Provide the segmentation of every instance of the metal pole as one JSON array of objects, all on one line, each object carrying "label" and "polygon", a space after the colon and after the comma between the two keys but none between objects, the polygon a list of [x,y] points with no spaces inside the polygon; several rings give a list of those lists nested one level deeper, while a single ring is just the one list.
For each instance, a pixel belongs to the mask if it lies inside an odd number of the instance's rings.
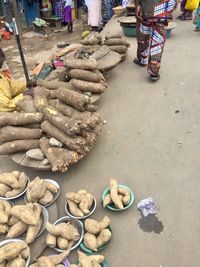
[{"label": "metal pole", "polygon": [[30,80],[27,67],[26,62],[24,56],[23,50],[21,44],[20,36],[19,35],[18,28],[15,17],[14,16],[14,10],[13,10],[14,8],[12,4],[12,16],[13,16],[12,20],[14,27],[14,32],[16,40],[17,45],[18,47],[19,53],[21,60],[25,76],[26,80],[26,82],[29,82]]}]

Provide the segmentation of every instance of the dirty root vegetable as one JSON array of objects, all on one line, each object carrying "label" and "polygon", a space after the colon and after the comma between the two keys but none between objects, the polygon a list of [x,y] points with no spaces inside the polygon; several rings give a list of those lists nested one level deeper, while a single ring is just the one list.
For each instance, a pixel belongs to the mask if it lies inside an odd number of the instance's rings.
[{"label": "dirty root vegetable", "polygon": [[37,111],[42,112],[44,107],[48,105],[48,99],[47,101],[49,94],[50,96],[50,92],[43,87],[37,86],[34,90],[34,101],[35,109],[36,107]]},{"label": "dirty root vegetable", "polygon": [[63,88],[70,89],[70,85],[66,82],[62,82],[55,80],[49,81],[43,80],[39,80],[38,83],[38,85],[43,86],[43,87],[48,89],[50,90],[54,90],[59,88]]},{"label": "dirty root vegetable", "polygon": [[79,90],[83,91],[84,92],[101,93],[103,93],[104,92],[106,88],[102,83],[98,83],[86,81],[75,79],[71,79],[70,82],[73,86]]},{"label": "dirty root vegetable", "polygon": [[2,144],[9,141],[19,140],[32,139],[38,139],[41,137],[42,133],[43,132],[39,129],[32,129],[20,127],[6,126],[0,129],[0,144]]},{"label": "dirty root vegetable", "polygon": [[84,213],[79,209],[77,204],[72,201],[68,199],[67,202],[69,206],[69,209],[72,214],[73,215],[77,217],[83,217],[84,215]]},{"label": "dirty root vegetable", "polygon": [[63,250],[67,249],[68,247],[68,242],[69,244],[68,240],[62,237],[58,237],[57,239],[57,243],[58,247],[59,248]]},{"label": "dirty root vegetable", "polygon": [[46,256],[43,256],[39,258],[38,261],[39,267],[55,267],[55,266],[52,262],[50,258]]},{"label": "dirty root vegetable", "polygon": [[9,226],[12,226],[18,222],[20,220],[18,218],[12,215],[9,220],[8,223]]},{"label": "dirty root vegetable", "polygon": [[25,242],[16,242],[14,243],[9,243],[5,245],[0,248],[0,263],[1,263],[5,260],[11,260],[17,257],[18,257],[18,256],[22,250],[26,248],[27,246]]},{"label": "dirty root vegetable", "polygon": [[122,201],[124,205],[128,205],[130,203],[131,197],[130,191],[128,189],[120,187],[118,187],[118,193],[122,195],[123,196]]},{"label": "dirty root vegetable", "polygon": [[27,197],[28,201],[33,203],[34,202],[38,202],[39,199],[43,198],[46,192],[46,188],[45,181],[39,177],[37,177],[29,183],[27,191]]},{"label": "dirty root vegetable", "polygon": [[128,47],[129,46],[131,45],[125,40],[120,38],[113,38],[115,39],[110,39],[106,40],[104,44],[110,46],[116,46],[120,45],[124,46],[124,45]]},{"label": "dirty root vegetable", "polygon": [[22,172],[22,174],[21,172],[18,178],[18,182],[20,187],[16,189],[14,189],[10,191],[9,191],[4,195],[9,198],[11,197],[14,197],[18,195],[25,189],[27,182],[27,178],[25,174],[25,173]]},{"label": "dirty root vegetable", "polygon": [[40,123],[41,122],[43,118],[43,114],[39,113],[22,113],[12,112],[14,113],[7,112],[9,113],[4,113],[4,114],[0,116],[0,127],[9,126],[16,126],[30,124],[36,123]]},{"label": "dirty root vegetable", "polygon": [[46,240],[46,244],[50,247],[52,248],[56,247],[56,241],[57,241],[55,236],[51,234],[48,233]]},{"label": "dirty root vegetable", "polygon": [[111,198],[113,203],[115,204],[116,208],[123,209],[123,205],[122,200],[120,200],[118,193],[118,184],[116,180],[115,179],[111,179],[110,182],[110,192]]},{"label": "dirty root vegetable", "polygon": [[54,198],[53,194],[49,191],[47,190],[44,196],[39,200],[39,204],[40,204],[44,206],[52,202]]},{"label": "dirty root vegetable", "polygon": [[80,251],[78,251],[79,261],[82,267],[93,267],[93,263],[92,262],[87,255],[86,255]]},{"label": "dirty root vegetable", "polygon": [[52,224],[48,222],[46,224],[46,228],[49,233],[55,236],[60,236],[68,240],[72,240],[76,241],[79,240],[80,236],[80,235],[77,230],[71,224],[63,223],[55,225]]},{"label": "dirty root vegetable", "polygon": [[34,209],[35,217],[37,221],[37,225],[30,225],[28,228],[26,238],[26,243],[28,244],[32,243],[35,239],[41,227],[41,222],[40,218],[41,214],[41,207],[36,203],[34,203]]},{"label": "dirty root vegetable", "polygon": [[99,74],[91,72],[91,71],[84,70],[78,69],[72,69],[69,73],[69,74],[72,79],[76,79],[80,80],[93,82],[95,83],[99,83],[101,80],[101,76]]},{"label": "dirty root vegetable", "polygon": [[9,218],[8,214],[3,210],[0,210],[0,224],[3,224],[8,222]]},{"label": "dirty root vegetable", "polygon": [[127,47],[124,45],[117,45],[119,46],[115,45],[117,46],[109,46],[110,50],[111,50],[120,54],[125,54],[127,51]]},{"label": "dirty root vegetable", "polygon": [[111,197],[109,193],[108,196],[107,194],[103,201],[103,206],[104,208],[108,206],[108,205],[112,203]]},{"label": "dirty root vegetable", "polygon": [[54,255],[50,256],[50,258],[53,263],[53,264],[57,265],[63,262],[63,260],[67,258],[70,253],[70,249],[69,249],[65,251],[64,251],[61,253],[57,255]]},{"label": "dirty root vegetable", "polygon": [[66,64],[67,68],[72,69],[78,69],[89,70],[93,70],[97,69],[98,63],[97,65],[97,61],[93,59],[89,60],[75,59],[71,60],[67,59],[66,62]]},{"label": "dirty root vegetable", "polygon": [[103,229],[100,233],[98,237],[97,238],[97,244],[98,248],[108,243],[110,240],[112,236],[112,235],[109,229]]},{"label": "dirty root vegetable", "polygon": [[24,99],[19,100],[16,105],[17,105],[17,108],[24,112],[29,113],[35,113],[37,112],[34,105],[34,100],[32,96],[26,95],[22,98]]},{"label": "dirty root vegetable", "polygon": [[6,266],[7,267],[25,267],[25,260],[19,255],[18,257],[10,261]]},{"label": "dirty root vegetable", "polygon": [[2,183],[0,183],[0,196],[5,197],[5,195],[7,192],[12,190],[12,188]]},{"label": "dirty root vegetable", "polygon": [[27,231],[28,227],[28,225],[21,221],[19,221],[10,228],[6,237],[7,238],[9,239],[17,237],[21,235]]},{"label": "dirty root vegetable", "polygon": [[13,173],[4,173],[0,174],[0,183],[2,183],[6,185],[11,187],[12,188],[20,188],[20,184],[18,180],[18,177],[16,177],[15,173],[11,172]]},{"label": "dirty root vegetable", "polygon": [[5,143],[1,145],[0,146],[0,155],[6,155],[18,152],[25,151],[36,148],[40,147],[39,146],[39,140],[30,139],[28,140],[20,140],[12,141]]},{"label": "dirty root vegetable", "polygon": [[45,181],[45,185],[47,190],[48,190],[52,193],[54,194],[58,192],[58,187],[54,184],[48,181]]},{"label": "dirty root vegetable", "polygon": [[84,225],[87,232],[95,235],[99,233],[101,231],[106,228],[110,225],[110,219],[106,216],[105,216],[102,221],[99,222],[93,219],[87,219],[86,218],[85,223]]},{"label": "dirty root vegetable", "polygon": [[89,259],[93,262],[96,262],[100,264],[105,260],[105,257],[102,255],[91,255],[90,257],[89,255]]},{"label": "dirty root vegetable", "polygon": [[93,251],[97,251],[98,244],[97,243],[97,239],[95,235],[88,233],[87,232],[84,236],[84,242],[85,246],[92,250]]},{"label": "dirty root vegetable", "polygon": [[115,39],[118,38],[116,39],[122,38],[122,35],[120,34],[107,34],[105,38],[107,40],[111,39]]},{"label": "dirty root vegetable", "polygon": [[0,236],[2,234],[6,234],[8,231],[8,226],[5,224],[0,224]]},{"label": "dirty root vegetable", "polygon": [[27,259],[30,255],[30,250],[28,246],[25,246],[27,247],[20,252],[20,253],[23,259]]},{"label": "dirty root vegetable", "polygon": [[33,204],[29,204],[25,205],[17,205],[11,208],[11,214],[15,216],[20,219],[20,220],[26,224],[31,225],[37,225],[38,223],[38,218],[35,217],[35,213],[33,209],[34,208]]}]

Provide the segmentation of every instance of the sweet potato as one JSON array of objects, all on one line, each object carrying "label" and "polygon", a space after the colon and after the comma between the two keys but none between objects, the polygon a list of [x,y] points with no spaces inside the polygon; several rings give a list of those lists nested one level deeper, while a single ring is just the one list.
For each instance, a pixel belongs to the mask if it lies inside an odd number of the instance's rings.
[{"label": "sweet potato", "polygon": [[94,72],[78,69],[72,69],[69,73],[69,74],[72,79],[76,79],[85,81],[89,81],[92,82],[97,83],[101,81],[101,76],[96,73],[92,73]]},{"label": "sweet potato", "polygon": [[39,258],[38,261],[39,267],[55,267],[55,266],[52,262],[50,258],[46,256],[43,256]]},{"label": "sweet potato", "polygon": [[112,203],[111,197],[109,193],[108,196],[107,194],[103,201],[103,206],[104,208],[108,206],[108,205]]},{"label": "sweet potato", "polygon": [[4,173],[0,174],[0,183],[2,183],[12,188],[20,188],[20,185],[18,180],[16,176],[12,173]]},{"label": "sweet potato", "polygon": [[49,233],[48,234],[46,239],[46,243],[49,247],[53,248],[56,247],[56,237],[53,235]]},{"label": "sweet potato", "polygon": [[49,191],[47,190],[44,196],[44,197],[39,200],[39,204],[44,205],[44,206],[52,202],[54,198],[53,194]]},{"label": "sweet potato", "polygon": [[17,205],[11,208],[11,214],[15,216],[20,219],[20,220],[26,224],[31,225],[36,225],[38,224],[38,220],[35,216],[35,213],[33,209],[35,207],[27,203],[27,205]]},{"label": "sweet potato", "polygon": [[40,177],[37,177],[29,183],[27,191],[27,198],[29,202],[38,202],[39,199],[43,198],[46,192],[46,187],[45,182],[42,178],[41,180]]},{"label": "sweet potato", "polygon": [[28,227],[26,238],[26,243],[28,244],[32,243],[35,239],[41,227],[42,222],[41,222],[40,218],[41,214],[41,207],[36,203],[34,203],[34,208],[35,218],[36,218],[38,222],[37,225],[34,226],[32,225]]},{"label": "sweet potato", "polygon": [[19,236],[26,232],[28,228],[28,225],[24,223],[21,221],[19,221],[10,228],[6,237],[6,238],[11,239],[9,238],[14,238]]},{"label": "sweet potato", "polygon": [[93,263],[92,262],[87,255],[86,256],[83,252],[79,251],[78,250],[79,261],[82,267],[93,267]]},{"label": "sweet potato", "polygon": [[47,222],[46,227],[47,231],[51,234],[55,236],[61,236],[66,239],[69,240],[73,240],[77,241],[80,237],[80,235],[76,229],[70,224],[65,223],[54,225]]},{"label": "sweet potato", "polygon": [[57,238],[57,242],[58,248],[59,248],[63,250],[67,249],[68,247],[68,243],[69,243],[67,239],[64,239],[63,237],[59,237]]},{"label": "sweet potato", "polygon": [[84,225],[87,232],[95,235],[99,233],[104,229],[108,227],[110,223],[110,219],[106,216],[105,216],[102,221],[99,222],[93,219],[87,219],[86,218],[85,223]]},{"label": "sweet potato", "polygon": [[79,209],[77,204],[72,201],[68,199],[67,202],[69,206],[69,209],[72,214],[73,215],[77,217],[83,217],[84,215],[84,213]]},{"label": "sweet potato", "polygon": [[122,201],[124,205],[128,205],[130,203],[131,197],[130,191],[128,189],[120,187],[118,187],[118,193],[122,195],[123,195],[123,197]]},{"label": "sweet potato", "polygon": [[72,69],[78,69],[89,70],[93,70],[97,69],[98,63],[97,65],[97,61],[92,59],[93,60],[87,60],[75,59],[71,60],[67,59],[66,62],[66,64],[67,68]]},{"label": "sweet potato", "polygon": [[119,46],[115,45],[117,46],[109,46],[110,50],[111,50],[120,54],[125,54],[127,51],[127,47],[124,45],[117,45]]},{"label": "sweet potato", "polygon": [[25,249],[27,246],[25,242],[17,242],[13,243],[9,243],[0,248],[0,263],[1,263],[5,260],[11,260],[17,257],[23,249]]},{"label": "sweet potato", "polygon": [[115,179],[111,179],[110,182],[110,193],[112,201],[116,207],[116,208],[121,209],[123,209],[123,204],[119,197],[118,192],[118,184],[116,180]]},{"label": "sweet potato", "polygon": [[109,229],[103,229],[100,233],[98,237],[97,238],[97,246],[98,248],[108,243],[110,240],[112,236],[112,235]]},{"label": "sweet potato", "polygon": [[0,236],[2,234],[6,234],[8,231],[8,226],[5,224],[0,224]]},{"label": "sweet potato", "polygon": [[18,257],[12,260],[8,263],[6,267],[25,267],[25,260],[19,255]]},{"label": "sweet potato", "polygon": [[84,242],[85,246],[92,250],[93,251],[97,251],[97,239],[95,235],[88,233],[87,232],[84,236]]},{"label": "sweet potato", "polygon": [[0,183],[0,195],[1,197],[5,197],[5,195],[7,192],[12,190],[12,188],[2,183]]},{"label": "sweet potato", "polygon": [[41,122],[43,118],[43,114],[39,113],[22,113],[12,112],[14,113],[7,112],[9,113],[4,113],[4,114],[0,116],[0,127],[9,126],[15,126],[31,124],[35,123],[39,123]]},{"label": "sweet potato", "polygon": [[58,187],[54,184],[48,181],[45,181],[45,185],[47,190],[48,190],[52,193],[54,194],[58,192]]},{"label": "sweet potato", "polygon": [[50,258],[54,265],[56,265],[62,263],[64,259],[66,259],[70,253],[70,249],[69,249],[65,251],[64,251],[61,253],[57,255],[54,255],[50,256]]},{"label": "sweet potato", "polygon": [[27,151],[31,149],[38,148],[39,148],[39,140],[35,139],[28,139],[26,140],[19,140],[7,142],[1,145],[0,146],[0,155],[5,155],[12,154],[18,152]]},{"label": "sweet potato", "polygon": [[102,83],[98,83],[87,81],[80,80],[76,79],[71,79],[70,83],[76,88],[81,91],[86,92],[98,93],[102,93],[104,92],[106,88]]},{"label": "sweet potato", "polygon": [[20,127],[6,126],[0,129],[0,144],[2,144],[6,142],[17,140],[34,139],[38,139],[41,137],[42,133],[43,132],[39,129],[32,129]]},{"label": "sweet potato", "polygon": [[20,187],[16,189],[14,189],[6,193],[6,197],[13,197],[18,195],[25,189],[27,182],[27,178],[25,174],[26,173],[21,173],[18,179],[19,185]]}]

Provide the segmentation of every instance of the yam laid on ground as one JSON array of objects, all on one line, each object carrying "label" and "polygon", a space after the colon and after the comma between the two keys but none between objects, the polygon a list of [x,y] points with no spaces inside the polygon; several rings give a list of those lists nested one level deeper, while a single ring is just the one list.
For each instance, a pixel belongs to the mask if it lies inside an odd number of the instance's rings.
[{"label": "yam laid on ground", "polygon": [[16,153],[16,152],[27,151],[31,149],[39,148],[39,140],[35,139],[37,140],[32,139],[29,139],[25,140],[18,140],[7,142],[1,145],[0,146],[0,155],[6,155]]},{"label": "yam laid on ground", "polygon": [[124,45],[128,47],[131,45],[125,40],[121,38],[118,39],[118,38],[114,39],[110,39],[105,41],[104,44],[110,46],[108,47],[112,46],[116,46],[117,44],[117,46],[119,45],[122,46],[120,45],[124,46]]},{"label": "yam laid on ground", "polygon": [[59,88],[63,88],[70,89],[70,87],[69,83],[65,82],[63,82],[55,80],[49,81],[43,80],[39,80],[37,83],[38,86],[42,86],[47,89],[52,90],[58,89]]},{"label": "yam laid on ground", "polygon": [[105,38],[106,40],[113,39],[117,39],[122,38],[122,35],[120,34],[107,34]]},{"label": "yam laid on ground", "polygon": [[37,111],[34,105],[34,100],[32,96],[27,95],[22,98],[24,99],[19,100],[16,105],[17,105],[17,108],[24,112],[32,113],[36,113]]},{"label": "yam laid on ground", "polygon": [[111,48],[109,49],[120,54],[125,54],[127,51],[127,47],[124,45],[114,45],[116,46],[113,45],[108,47]]},{"label": "yam laid on ground", "polygon": [[16,112],[10,113],[11,112],[6,113],[6,112],[0,116],[0,127],[9,126],[16,126],[30,124],[39,123],[41,122],[43,118],[43,114],[39,113],[20,113]]},{"label": "yam laid on ground", "polygon": [[72,69],[69,73],[69,74],[72,79],[76,79],[80,80],[93,82],[97,83],[100,82],[102,77],[99,74],[95,73],[94,73],[90,71],[79,69]]},{"label": "yam laid on ground", "polygon": [[78,69],[89,70],[93,70],[97,69],[97,65],[98,65],[96,60],[92,59],[88,60],[74,59],[70,60],[68,59],[67,58],[66,63],[67,68],[72,69]]},{"label": "yam laid on ground", "polygon": [[106,87],[101,83],[97,83],[84,81],[75,79],[71,79],[70,82],[74,87],[84,92],[102,93],[106,90]]}]

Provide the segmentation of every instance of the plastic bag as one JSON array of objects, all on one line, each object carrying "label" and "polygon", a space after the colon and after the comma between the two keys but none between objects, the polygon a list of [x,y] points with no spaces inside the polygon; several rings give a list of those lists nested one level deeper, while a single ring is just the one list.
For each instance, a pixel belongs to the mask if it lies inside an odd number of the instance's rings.
[{"label": "plastic bag", "polygon": [[199,4],[199,0],[187,0],[185,7],[186,10],[196,10],[198,8]]}]

